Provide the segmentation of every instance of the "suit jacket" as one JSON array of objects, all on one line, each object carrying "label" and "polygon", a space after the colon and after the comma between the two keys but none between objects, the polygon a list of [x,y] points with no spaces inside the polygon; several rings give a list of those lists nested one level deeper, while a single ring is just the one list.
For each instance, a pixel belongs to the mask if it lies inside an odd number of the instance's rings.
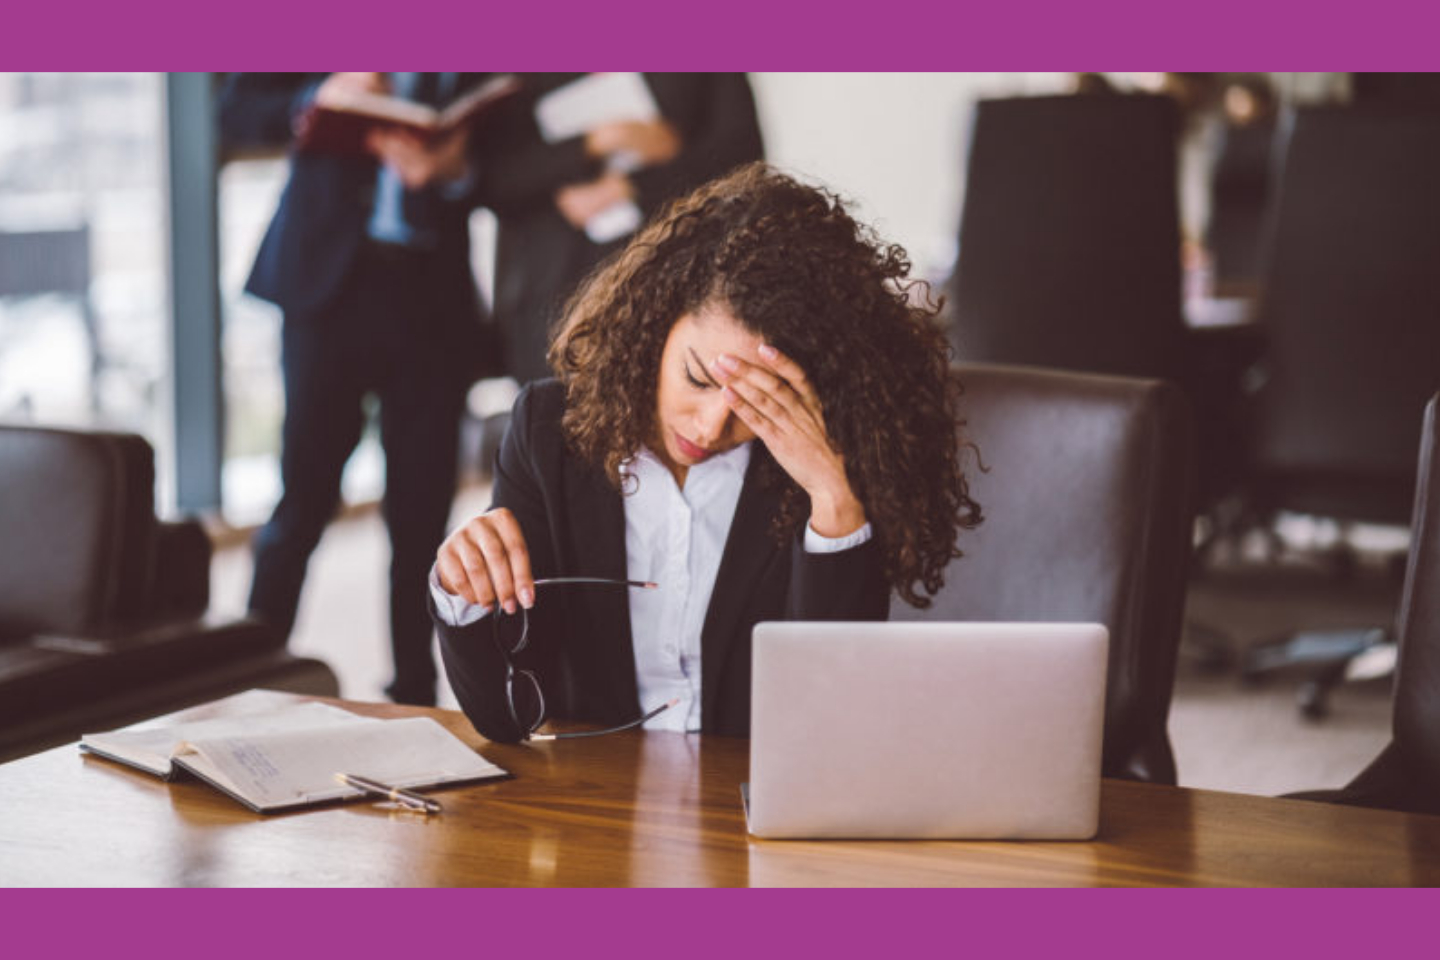
[{"label": "suit jacket", "polygon": [[[554,204],[555,193],[564,185],[592,180],[602,172],[601,163],[586,155],[582,137],[552,144],[543,141],[534,117],[536,101],[584,74],[522,74],[523,91],[501,107],[478,141],[476,200],[493,211],[499,220],[493,313],[506,345],[506,369],[523,383],[550,375],[545,359],[549,329],[560,314],[566,299],[583,277],[625,241],[598,246],[561,216]],[[752,94],[744,73],[644,74],[662,116],[676,128],[683,142],[679,156],[669,162],[631,174],[641,212],[649,219],[667,201],[762,155],[762,143]]]},{"label": "suit jacket", "polygon": [[[757,442],[736,509],[702,631],[702,729],[708,733],[748,736],[750,717],[751,630],[764,620],[885,620],[889,596],[876,540],[839,553],[807,554],[798,535],[780,544],[769,530],[779,503],[779,485],[763,478],[780,474],[770,455]],[[626,577],[625,517],[622,498],[597,469],[579,461],[567,450],[560,423],[565,407],[564,387],[552,379],[527,386],[517,401],[497,465],[493,506],[511,509],[524,532],[535,577],[584,575],[614,578]],[[530,643],[516,660],[539,677],[550,716],[618,725],[640,716],[627,591],[613,586],[541,586],[532,609]],[[521,736],[508,712],[504,690],[505,664],[494,643],[490,617],[466,627],[451,627],[437,620],[446,670],[461,706],[478,731],[492,740],[512,741]]]},{"label": "suit jacket", "polygon": [[[291,173],[275,215],[263,239],[245,290],[281,307],[289,321],[317,316],[338,297],[361,251],[372,210],[378,164],[374,157],[293,153]],[[327,74],[241,73],[229,76],[219,98],[221,136],[227,148],[272,147],[291,143],[293,119],[307,106]],[[477,202],[471,194],[435,203],[438,241],[430,268],[447,321],[458,329],[475,326],[480,310],[469,261],[468,217]],[[462,92],[484,79],[485,74],[460,74],[456,92]]]}]

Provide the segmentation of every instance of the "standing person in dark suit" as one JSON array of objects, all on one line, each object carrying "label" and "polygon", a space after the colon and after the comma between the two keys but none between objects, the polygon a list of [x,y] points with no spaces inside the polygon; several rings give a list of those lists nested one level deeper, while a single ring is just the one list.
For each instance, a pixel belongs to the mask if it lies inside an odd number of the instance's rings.
[{"label": "standing person in dark suit", "polygon": [[[550,330],[565,300],[584,276],[625,241],[598,243],[586,236],[585,224],[596,214],[619,201],[632,200],[647,219],[666,202],[749,161],[762,159],[762,144],[752,93],[744,74],[643,74],[661,117],[654,120],[609,123],[555,144],[543,140],[535,108],[546,96],[586,76],[582,74],[525,74],[522,93],[500,107],[478,148],[475,190],[478,200],[499,218],[493,313],[506,344],[506,369],[523,383],[550,375],[545,356]],[[623,156],[630,173],[617,169],[616,158]]]},{"label": "standing person in dark suit", "polygon": [[[651,728],[748,735],[752,630],[762,619],[885,619],[892,589],[912,605],[927,606],[956,548],[958,530],[980,522],[960,466],[956,428],[959,391],[935,309],[910,302],[907,256],[855,222],[837,199],[755,163],[702,188],[668,208],[573,296],[549,354],[560,378],[530,384],[520,396],[498,460],[492,508],[450,534],[437,555],[430,588],[448,675],[462,707],[481,734],[498,741],[525,739],[549,716],[625,726],[643,717]],[[610,582],[547,583],[546,578],[602,578]]]},{"label": "standing person in dark suit", "polygon": [[[378,394],[387,473],[383,512],[391,538],[390,619],[395,674],[386,692],[399,703],[434,704],[437,673],[431,652],[432,630],[425,604],[425,573],[444,534],[456,481],[459,424],[466,390],[479,354],[480,309],[469,262],[468,217],[473,207],[473,145],[464,129],[430,145],[400,134],[371,135],[366,155],[347,157],[294,152],[289,180],[245,289],[283,309],[283,369],[286,404],[281,462],[284,493],[271,518],[255,537],[255,572],[249,604],[252,612],[289,634],[294,622],[308,559],[338,504],[342,468],[362,435],[364,395]],[[347,88],[387,92],[439,106],[482,79],[478,74],[240,74],[230,77],[219,102],[223,139],[231,147],[289,143],[297,120],[313,102],[326,100]]]}]

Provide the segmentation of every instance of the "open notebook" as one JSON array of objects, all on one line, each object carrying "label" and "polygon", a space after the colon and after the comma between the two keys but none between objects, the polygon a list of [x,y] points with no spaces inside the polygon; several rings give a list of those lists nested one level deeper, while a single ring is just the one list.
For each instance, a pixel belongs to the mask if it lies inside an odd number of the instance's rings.
[{"label": "open notebook", "polygon": [[336,773],[359,775],[397,787],[418,788],[508,776],[506,771],[484,759],[434,720],[424,717],[389,720],[365,718],[323,703],[302,703],[251,714],[156,727],[84,735],[79,748],[169,779],[187,771],[262,814],[365,795],[362,791],[336,782]]}]

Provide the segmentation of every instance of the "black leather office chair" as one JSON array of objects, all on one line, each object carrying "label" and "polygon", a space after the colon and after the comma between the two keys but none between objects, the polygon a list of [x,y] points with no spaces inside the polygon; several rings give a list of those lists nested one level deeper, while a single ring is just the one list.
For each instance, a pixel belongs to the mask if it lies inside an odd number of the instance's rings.
[{"label": "black leather office chair", "polygon": [[161,523],[154,517],[154,455],[148,443],[136,435],[0,426],[0,761],[100,730],[257,686],[324,695],[338,694],[335,676],[322,662],[289,656],[282,637],[259,621],[208,618],[211,543],[198,523]]},{"label": "black leather office chair", "polygon": [[1432,72],[1358,72],[1351,74],[1353,103],[1369,106],[1440,109],[1440,74]]},{"label": "black leather office chair", "polygon": [[1137,96],[1042,97],[981,101],[975,112],[956,272],[950,286],[957,356],[967,361],[1023,364],[1120,375],[1174,378],[1180,370],[1183,334],[1176,176],[1177,109],[1169,97]]},{"label": "black leather office chair", "polygon": [[1260,509],[1286,509],[1326,516],[1402,524],[1408,521],[1414,492],[1412,428],[1440,377],[1440,176],[1440,112],[1407,113],[1316,107],[1297,112],[1290,134],[1260,317],[1268,338],[1264,383],[1257,396],[1252,498]]},{"label": "black leather office chair", "polygon": [[1406,578],[1398,620],[1399,651],[1396,680],[1392,743],[1354,780],[1342,790],[1296,794],[1301,798],[1440,815],[1440,420],[1436,419],[1439,396],[1432,398],[1425,411]]},{"label": "black leather office chair", "polygon": [[1215,288],[1219,296],[1250,294],[1261,281],[1270,190],[1275,179],[1272,149],[1276,139],[1276,120],[1271,112],[1245,125],[1229,124],[1224,128],[1211,180],[1211,213],[1207,228],[1206,244],[1212,256]]},{"label": "black leather office chair", "polygon": [[985,510],[985,523],[962,539],[966,556],[950,564],[944,587],[931,608],[920,611],[898,602],[891,607],[894,619],[989,621],[1093,621],[1107,624],[1111,633],[1103,765],[1105,775],[1174,784],[1177,775],[1166,728],[1181,628],[1191,525],[1192,429],[1187,405],[1179,389],[1164,382],[1075,374],[1029,368],[965,364],[959,368],[965,386],[963,435],[979,446],[967,464],[972,494]]},{"label": "black leather office chair", "polygon": [[[1350,522],[1407,523],[1414,496],[1412,425],[1440,380],[1440,176],[1440,111],[1342,108],[1300,109],[1291,123],[1260,315],[1268,342],[1263,384],[1257,393],[1245,501],[1256,523],[1265,525],[1283,509]],[[1341,677],[1344,657],[1370,644],[1363,632],[1353,638],[1304,635],[1288,646],[1266,645],[1249,653],[1245,669],[1252,675],[1302,660],[1330,643],[1335,653],[1318,664],[1317,682],[1306,686],[1301,705],[1310,716],[1323,714],[1326,684]]]}]

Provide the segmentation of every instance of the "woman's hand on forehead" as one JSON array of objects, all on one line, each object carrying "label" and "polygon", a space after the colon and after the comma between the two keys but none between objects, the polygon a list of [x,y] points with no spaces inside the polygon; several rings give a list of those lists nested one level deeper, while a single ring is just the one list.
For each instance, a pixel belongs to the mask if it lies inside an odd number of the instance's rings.
[{"label": "woman's hand on forehead", "polygon": [[848,526],[857,515],[859,519],[846,533],[864,523],[863,509],[849,485],[843,458],[829,437],[820,400],[802,367],[769,344],[759,346],[753,360],[723,353],[710,363],[711,372],[720,383],[732,411],[753,430],[779,464],[812,499],[812,517],[828,527]]}]

